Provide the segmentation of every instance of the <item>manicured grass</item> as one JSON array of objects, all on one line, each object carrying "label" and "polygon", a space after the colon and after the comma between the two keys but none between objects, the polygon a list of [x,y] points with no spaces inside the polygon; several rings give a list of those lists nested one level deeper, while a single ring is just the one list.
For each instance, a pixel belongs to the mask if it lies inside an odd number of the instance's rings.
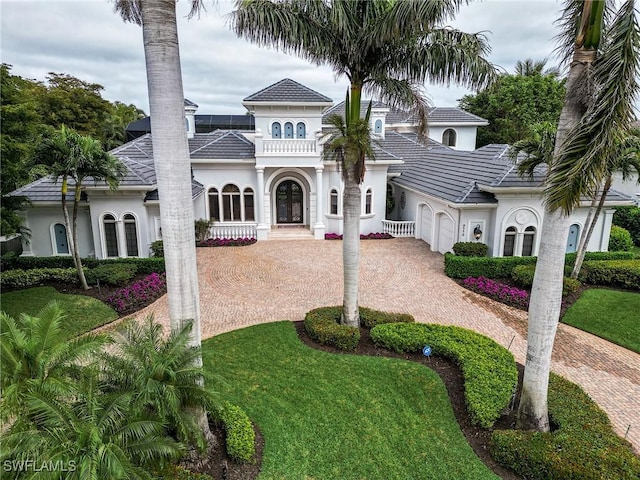
[{"label": "manicured grass", "polygon": [[56,300],[60,303],[69,323],[77,334],[84,333],[92,329],[112,321],[118,318],[118,314],[111,308],[98,300],[88,296],[63,294],[51,287],[35,287],[1,294],[0,300],[0,308],[14,318],[18,318],[21,313],[26,313],[30,315],[35,315],[52,300]]},{"label": "manicured grass", "polygon": [[242,407],[261,430],[266,442],[260,479],[371,480],[444,479],[498,479],[476,456],[459,429],[444,386],[437,374],[422,365],[390,358],[330,354],[309,348],[299,341],[292,323],[281,322],[255,326],[214,337],[203,342],[203,360],[206,369],[224,380],[213,387],[224,398]]},{"label": "manicured grass", "polygon": [[591,333],[636,352],[640,353],[640,293],[626,292],[597,288],[593,288],[584,291],[578,300],[570,307],[562,318],[562,322]]}]

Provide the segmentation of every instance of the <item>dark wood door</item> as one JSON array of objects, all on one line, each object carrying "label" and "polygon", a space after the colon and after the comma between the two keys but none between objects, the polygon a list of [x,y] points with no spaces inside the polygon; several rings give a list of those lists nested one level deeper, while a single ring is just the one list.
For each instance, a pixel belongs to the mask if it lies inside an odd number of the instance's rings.
[{"label": "dark wood door", "polygon": [[301,186],[296,182],[292,180],[282,181],[278,186],[276,194],[277,212],[277,222],[280,224],[299,224],[303,223],[303,192]]}]

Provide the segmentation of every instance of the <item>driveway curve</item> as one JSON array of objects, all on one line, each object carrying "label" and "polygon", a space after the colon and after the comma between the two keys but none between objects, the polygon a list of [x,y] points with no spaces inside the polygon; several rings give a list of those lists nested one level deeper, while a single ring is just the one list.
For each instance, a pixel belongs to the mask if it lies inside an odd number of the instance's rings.
[{"label": "driveway curve", "polygon": [[[256,324],[282,320],[302,320],[306,312],[317,307],[342,304],[342,242],[318,240],[275,240],[260,242],[247,247],[197,248],[202,334],[203,338]],[[519,363],[524,363],[526,351],[527,313],[504,305],[464,289],[443,273],[443,255],[429,251],[424,241],[413,239],[361,241],[361,268],[360,305],[383,310],[410,313],[420,322],[462,326],[489,336],[510,349]],[[552,360],[553,371],[578,384],[607,412],[617,433],[625,436],[640,452],[640,355],[564,324],[559,324]],[[167,299],[166,295],[138,314],[139,319],[151,312],[164,326],[169,324]]]}]

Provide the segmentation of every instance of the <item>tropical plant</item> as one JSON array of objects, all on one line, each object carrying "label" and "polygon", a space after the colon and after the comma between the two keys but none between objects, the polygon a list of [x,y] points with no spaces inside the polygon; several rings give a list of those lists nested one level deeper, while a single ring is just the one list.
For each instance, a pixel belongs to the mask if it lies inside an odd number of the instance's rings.
[{"label": "tropical plant", "polygon": [[189,345],[191,335],[192,323],[186,323],[180,331],[172,331],[167,337],[163,336],[162,326],[150,316],[141,323],[131,320],[114,333],[114,353],[105,356],[106,361],[105,376],[111,384],[110,388],[117,392],[132,392],[131,407],[137,414],[145,416],[156,416],[179,441],[194,444],[201,448],[205,445],[203,432],[198,423],[198,418],[193,412],[197,410],[204,410],[213,404],[215,396],[203,387],[203,370],[199,365],[200,349]]},{"label": "tropical plant", "polygon": [[514,71],[516,75],[521,76],[547,75],[557,77],[561,73],[558,67],[545,68],[547,63],[548,59],[536,60],[529,58],[523,61],[518,59],[514,67]]},{"label": "tropical plant", "polygon": [[552,350],[561,307],[565,248],[570,223],[569,214],[579,203],[581,195],[592,195],[607,174],[606,163],[612,156],[618,139],[623,135],[633,116],[633,103],[638,91],[638,74],[640,67],[640,30],[635,10],[635,0],[628,0],[622,4],[615,15],[611,15],[611,6],[596,0],[567,0],[561,20],[562,31],[560,48],[566,60],[571,60],[566,86],[567,92],[556,135],[554,155],[546,182],[544,219],[541,234],[541,243],[530,300],[526,363],[517,424],[519,428],[549,431],[548,402],[548,384]]},{"label": "tropical plant", "polygon": [[[49,136],[45,137],[38,149],[38,157],[40,162],[46,166],[47,173],[57,181],[61,180],[61,200],[68,241],[81,284],[86,291],[89,287],[85,278],[79,251],[77,225],[77,220],[83,184],[90,177],[94,182],[105,181],[112,190],[116,189],[120,179],[125,173],[124,164],[114,156],[104,151],[98,141],[90,137],[81,135],[63,125],[60,130]],[[69,180],[73,185],[73,209],[72,220],[70,220],[67,203]]]},{"label": "tropical plant", "polygon": [[454,81],[476,89],[487,84],[494,78],[494,67],[483,57],[489,50],[483,34],[469,34],[442,25],[454,16],[462,2],[455,0],[440,2],[421,2],[374,0],[319,0],[315,1],[297,0],[266,1],[258,0],[236,0],[236,10],[232,13],[233,27],[237,35],[263,46],[276,47],[316,63],[330,65],[338,76],[344,75],[349,79],[350,85],[343,122],[332,121],[338,133],[328,145],[343,165],[342,174],[345,185],[343,196],[344,216],[343,268],[344,272],[343,322],[358,327],[358,290],[360,201],[361,195],[359,185],[364,176],[367,153],[371,152],[370,137],[364,138],[369,126],[362,116],[361,102],[363,90],[390,104],[414,111],[419,124],[419,134],[425,137],[427,102],[421,88],[425,81],[448,84]]},{"label": "tropical plant", "polygon": [[34,392],[45,390],[61,395],[69,391],[74,383],[72,379],[78,376],[80,363],[88,364],[92,355],[109,341],[105,336],[89,334],[73,339],[73,329],[57,302],[51,302],[35,316],[23,314],[17,319],[10,316],[4,312],[0,312],[0,418],[4,418],[19,418],[24,412],[24,400]]}]

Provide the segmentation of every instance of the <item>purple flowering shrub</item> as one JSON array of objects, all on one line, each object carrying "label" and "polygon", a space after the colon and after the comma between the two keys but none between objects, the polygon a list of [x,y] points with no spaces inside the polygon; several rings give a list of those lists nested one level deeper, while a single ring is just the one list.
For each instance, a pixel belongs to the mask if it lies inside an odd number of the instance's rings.
[{"label": "purple flowering shrub", "polygon": [[463,286],[471,290],[489,297],[493,299],[512,306],[527,309],[529,302],[529,293],[524,290],[481,276],[479,277],[468,277],[462,281]]},{"label": "purple flowering shrub", "polygon": [[140,307],[145,306],[166,293],[166,278],[165,274],[152,273],[143,279],[116,291],[106,299],[106,303],[120,314],[136,311]]},{"label": "purple flowering shrub", "polygon": [[235,246],[243,246],[250,245],[257,242],[257,238],[239,238],[235,239],[223,238],[217,238],[213,239],[211,238],[203,241],[197,242],[197,246],[202,247],[212,247]]},{"label": "purple flowering shrub", "polygon": [[[390,239],[394,237],[387,233],[370,233],[368,234],[361,234],[360,237],[361,240],[378,239]],[[330,233],[325,233],[325,240],[343,240],[343,234]]]}]

